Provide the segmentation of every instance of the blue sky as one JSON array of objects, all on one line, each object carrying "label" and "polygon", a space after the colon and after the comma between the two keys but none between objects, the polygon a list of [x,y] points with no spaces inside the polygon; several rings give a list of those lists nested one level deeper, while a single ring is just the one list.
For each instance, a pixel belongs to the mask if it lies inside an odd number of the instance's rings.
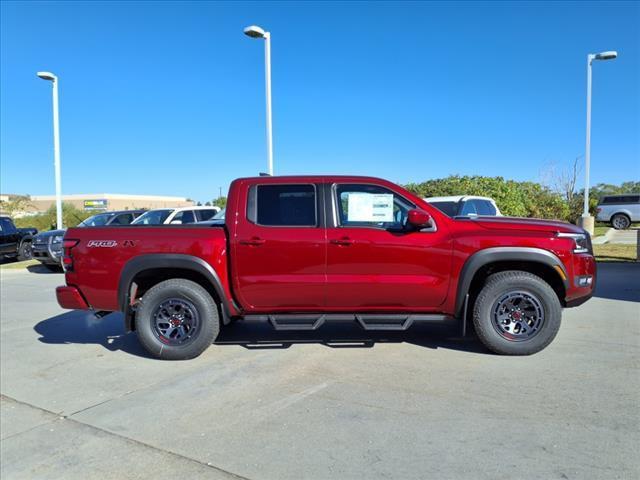
[{"label": "blue sky", "polygon": [[63,193],[124,193],[181,195],[204,201],[216,197],[234,178],[266,171],[263,42],[243,36],[242,27],[257,23],[272,32],[274,152],[276,174],[324,173],[378,175],[402,183],[457,174],[499,175],[520,180],[537,180],[548,164],[567,165],[584,151],[586,71],[586,53],[612,49],[620,51],[618,60],[594,64],[592,143],[592,183],[640,179],[640,4],[636,2],[514,3],[387,3],[291,2],[229,3],[149,2],[1,2],[1,151],[0,192],[46,194],[54,193],[50,86],[34,74],[47,69],[60,76],[60,109]]}]

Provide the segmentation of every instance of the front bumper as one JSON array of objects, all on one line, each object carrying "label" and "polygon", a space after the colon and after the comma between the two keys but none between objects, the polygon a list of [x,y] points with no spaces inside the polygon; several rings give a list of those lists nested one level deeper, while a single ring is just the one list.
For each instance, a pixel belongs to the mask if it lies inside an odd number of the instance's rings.
[{"label": "front bumper", "polygon": [[[593,295],[596,287],[597,275],[597,265],[594,257],[590,254],[575,254],[573,258],[572,270],[573,274],[566,293],[565,306],[569,308],[578,306],[590,299]],[[580,280],[588,280],[588,285],[583,284]]]},{"label": "front bumper", "polygon": [[33,258],[45,264],[57,265],[61,265],[62,251],[62,245],[60,244],[58,249],[58,244],[50,245],[52,244],[33,244],[32,247]]},{"label": "front bumper", "polygon": [[76,309],[85,310],[90,308],[86,301],[77,287],[71,286],[60,286],[56,288],[56,295],[58,303],[62,308],[75,310]]}]

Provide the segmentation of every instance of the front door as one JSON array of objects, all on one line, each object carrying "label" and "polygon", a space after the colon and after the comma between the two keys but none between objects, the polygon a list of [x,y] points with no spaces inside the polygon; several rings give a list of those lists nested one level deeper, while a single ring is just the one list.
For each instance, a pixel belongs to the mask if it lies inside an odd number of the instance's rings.
[{"label": "front door", "polygon": [[325,301],[326,238],[319,207],[319,190],[315,184],[281,184],[271,181],[261,185],[251,185],[247,193],[247,211],[240,214],[235,234],[231,241],[235,272],[233,276],[235,293],[246,310],[257,312],[294,311],[310,311],[324,308]]},{"label": "front door", "polygon": [[447,232],[433,224],[431,228],[413,232],[405,227],[408,211],[416,206],[398,193],[379,185],[361,184],[337,184],[332,187],[334,221],[335,225],[327,228],[327,304],[332,310],[353,311],[427,311],[443,303],[447,293],[452,251],[451,240]]}]

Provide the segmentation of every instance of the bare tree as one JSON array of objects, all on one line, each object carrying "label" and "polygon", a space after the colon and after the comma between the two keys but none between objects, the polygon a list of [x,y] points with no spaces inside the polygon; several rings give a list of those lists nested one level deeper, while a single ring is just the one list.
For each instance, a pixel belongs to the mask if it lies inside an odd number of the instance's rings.
[{"label": "bare tree", "polygon": [[562,195],[565,200],[570,204],[573,200],[576,194],[576,184],[581,170],[579,162],[582,155],[576,157],[568,168],[558,167],[558,163],[550,163],[542,169],[541,176],[542,183],[546,185],[554,191]]}]

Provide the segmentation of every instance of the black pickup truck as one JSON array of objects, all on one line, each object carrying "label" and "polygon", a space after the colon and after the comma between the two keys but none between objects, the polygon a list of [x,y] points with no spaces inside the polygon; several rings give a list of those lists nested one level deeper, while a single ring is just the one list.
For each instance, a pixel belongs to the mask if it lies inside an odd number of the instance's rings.
[{"label": "black pickup truck", "polygon": [[33,236],[38,233],[36,228],[17,228],[10,217],[4,216],[0,216],[0,259],[17,258],[20,260],[29,260],[32,256],[32,244]]}]

